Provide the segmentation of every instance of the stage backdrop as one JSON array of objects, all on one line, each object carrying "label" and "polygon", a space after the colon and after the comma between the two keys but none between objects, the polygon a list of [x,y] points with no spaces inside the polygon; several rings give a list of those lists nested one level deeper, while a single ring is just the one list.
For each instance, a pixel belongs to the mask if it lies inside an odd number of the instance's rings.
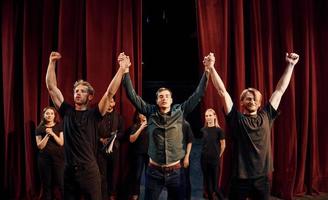
[{"label": "stage backdrop", "polygon": [[[285,68],[285,52],[297,52],[301,57],[294,69],[294,73],[291,82],[282,99],[279,108],[281,114],[275,122],[272,133],[275,171],[272,175],[272,193],[284,199],[291,199],[293,195],[299,195],[321,191],[328,192],[328,134],[328,127],[325,123],[325,117],[328,112],[326,104],[328,97],[327,93],[328,89],[325,79],[328,74],[328,59],[326,51],[328,43],[328,3],[324,0],[313,1],[309,0],[235,0],[231,1],[225,0],[197,0],[200,59],[212,51],[216,57],[216,69],[221,76],[236,106],[239,107],[239,96],[242,90],[247,87],[254,87],[259,89],[264,97],[263,102],[267,102]],[[213,107],[220,113],[219,120],[225,126],[224,116],[222,110],[222,103],[214,87],[210,84],[203,102],[203,110],[209,107]],[[228,142],[223,164],[224,166],[221,183],[227,190],[231,157],[230,143]]]},{"label": "stage backdrop", "polygon": [[[66,1],[50,0],[23,0],[17,1],[5,0],[0,2],[1,14],[1,87],[1,159],[4,164],[1,169],[1,188],[7,199],[31,199],[38,196],[39,187],[36,160],[37,151],[35,141],[34,131],[40,120],[40,111],[51,102],[49,98],[45,83],[45,75],[51,51],[57,51],[61,53],[62,57],[57,66],[57,74],[58,86],[62,92],[66,101],[73,102],[73,83],[79,79],[84,79],[90,82],[94,87],[96,92],[92,103],[94,107],[100,99],[118,68],[117,57],[120,52],[124,52],[129,55],[132,61],[131,76],[137,91],[141,95],[141,82],[142,78],[141,69],[141,2],[137,0],[99,0],[95,1],[73,0]],[[116,109],[123,114],[128,125],[132,120],[133,107],[124,96],[125,92],[121,88],[116,95],[117,101]],[[127,164],[123,161],[121,170]]]},{"label": "stage backdrop", "polygon": [[[323,191],[328,193],[328,128],[324,121],[328,109],[326,105],[328,86],[325,81],[328,70],[328,58],[325,54],[328,43],[328,6],[326,0],[197,0],[199,51],[200,60],[211,51],[216,55],[216,67],[235,103],[239,107],[238,97],[243,88],[252,86],[258,88],[264,96],[264,102],[269,99],[285,67],[285,52],[297,52],[301,57],[295,68],[292,80],[282,99],[280,106],[281,114],[274,124],[272,136],[275,168],[272,178],[273,182],[273,193],[285,199],[291,199],[293,195]],[[58,85],[67,101],[72,102],[72,86],[75,81],[82,78],[91,82],[96,90],[96,96],[93,102],[93,107],[104,92],[118,67],[116,60],[118,54],[123,51],[130,55],[132,62],[131,75],[138,93],[141,94],[141,83],[142,77],[141,56],[141,0],[72,0],[68,1],[48,0],[3,0],[0,4],[1,37],[0,62],[1,78],[0,97],[1,157],[1,194],[5,194],[4,198],[17,199],[32,199],[38,197],[39,187],[36,163],[37,152],[34,135],[35,128],[40,121],[40,111],[50,102],[45,83],[45,75],[50,52],[54,50],[59,52],[63,55],[57,66]],[[218,113],[221,124],[225,127],[222,104],[217,93],[210,83],[202,105],[203,110],[208,107],[214,107]],[[123,93],[120,89],[117,95],[117,110],[122,113],[129,125],[133,109]],[[221,183],[226,190],[228,184],[230,163],[230,142],[224,157]],[[123,161],[122,168],[127,165]]]}]

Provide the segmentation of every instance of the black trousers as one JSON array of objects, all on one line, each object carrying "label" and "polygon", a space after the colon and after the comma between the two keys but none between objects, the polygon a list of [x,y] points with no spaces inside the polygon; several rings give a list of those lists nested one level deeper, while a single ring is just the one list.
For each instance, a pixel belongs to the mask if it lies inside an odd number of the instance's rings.
[{"label": "black trousers", "polygon": [[132,158],[131,172],[131,177],[130,182],[131,180],[130,193],[132,195],[139,195],[140,193],[140,185],[143,169],[147,170],[149,160],[149,156],[146,154],[134,154]]},{"label": "black trousers", "polygon": [[118,148],[117,150],[110,154],[105,153],[101,151],[98,155],[98,163],[101,176],[101,190],[103,199],[108,199],[108,196],[117,195],[118,186],[119,182],[119,178],[120,168],[119,170],[120,164],[119,153]]},{"label": "black trousers", "polygon": [[208,197],[210,200],[215,199],[223,199],[223,195],[221,191],[219,190],[219,186],[218,182],[220,173],[220,160],[210,160],[206,159],[203,157],[201,157],[201,166],[203,174],[203,178],[205,190],[208,195]]},{"label": "black trousers", "polygon": [[56,197],[63,199],[63,195],[64,181],[63,177],[64,175],[64,159],[63,155],[51,155],[44,153],[39,153],[38,160],[38,165],[40,176],[42,186],[43,194],[43,199],[48,200],[55,199],[52,195],[53,188],[57,186],[60,193],[60,197]]},{"label": "black trousers", "polygon": [[231,182],[231,187],[229,197],[230,200],[245,200],[248,198],[254,199],[254,200],[258,199],[265,200],[269,200],[270,194],[270,186],[268,176],[261,176],[261,177],[250,179],[245,179],[233,178]]},{"label": "black trousers", "polygon": [[86,200],[101,200],[101,181],[100,174],[98,166],[96,162],[90,163],[82,165],[78,165],[68,166],[65,167],[64,184],[64,194],[65,200],[80,200],[81,197]]},{"label": "black trousers", "polygon": [[190,200],[191,198],[191,189],[190,172],[190,166],[186,167],[188,168],[183,168],[184,172],[182,175],[183,185],[182,184],[183,189],[181,190],[185,193],[184,195],[186,200]]}]

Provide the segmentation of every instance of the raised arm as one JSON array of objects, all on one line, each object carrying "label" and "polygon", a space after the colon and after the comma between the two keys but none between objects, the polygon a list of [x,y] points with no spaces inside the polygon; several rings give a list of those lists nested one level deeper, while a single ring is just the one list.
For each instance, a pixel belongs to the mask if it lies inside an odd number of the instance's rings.
[{"label": "raised arm", "polygon": [[270,100],[269,101],[273,108],[276,109],[277,109],[280,103],[282,96],[287,88],[289,84],[292,74],[294,67],[298,61],[299,59],[299,55],[295,53],[286,53],[286,59],[287,65],[285,70],[277,85],[275,90],[271,96]]},{"label": "raised arm", "polygon": [[128,55],[127,57],[124,53],[120,53],[118,57],[118,62],[120,66],[117,72],[112,80],[109,85],[105,93],[98,104],[98,106],[99,110],[102,115],[105,115],[107,108],[107,102],[109,102],[108,100],[112,98],[116,93],[121,83],[123,75],[128,72],[130,65],[131,67],[131,63]]},{"label": "raised arm", "polygon": [[209,55],[204,58],[203,63],[208,70],[210,74],[213,84],[217,90],[224,103],[224,108],[225,114],[227,114],[231,111],[233,104],[232,100],[229,94],[226,89],[224,84],[221,78],[217,72],[214,66],[215,62],[215,58],[213,53],[210,53]]},{"label": "raised arm", "polygon": [[46,85],[50,96],[56,108],[58,109],[63,102],[64,100],[64,98],[60,90],[58,89],[57,84],[55,69],[55,65],[57,60],[58,60],[62,57],[61,56],[58,52],[51,52],[49,59],[49,62],[46,75]]},{"label": "raised arm", "polygon": [[147,127],[147,121],[143,121],[137,131],[131,135],[130,135],[129,139],[130,143],[134,143],[138,138],[141,133],[142,135],[142,131]]},{"label": "raised arm", "polygon": [[198,104],[201,100],[205,94],[206,89],[208,84],[209,74],[209,72],[206,67],[204,71],[204,72],[199,82],[197,87],[191,96],[181,104],[181,108],[183,111],[185,116],[191,112],[193,111],[193,110]]}]

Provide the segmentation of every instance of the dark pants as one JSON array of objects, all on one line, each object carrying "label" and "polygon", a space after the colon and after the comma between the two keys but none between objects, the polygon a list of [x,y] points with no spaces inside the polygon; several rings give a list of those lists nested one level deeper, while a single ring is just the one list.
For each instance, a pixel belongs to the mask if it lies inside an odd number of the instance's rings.
[{"label": "dark pants", "polygon": [[65,200],[80,200],[81,196],[83,196],[85,200],[101,200],[101,181],[99,169],[97,163],[91,163],[83,165],[66,166],[65,170],[64,183],[64,194]]},{"label": "dark pants", "polygon": [[262,177],[251,179],[242,179],[234,178],[232,179],[230,192],[229,199],[232,200],[246,200],[248,197],[255,200],[258,199],[265,200],[269,200],[270,194],[270,187],[269,180],[267,176],[260,176]]},{"label": "dark pants", "polygon": [[190,167],[186,167],[188,168],[183,168],[184,172],[182,175],[183,184],[182,185],[183,189],[181,190],[184,191],[184,199],[189,200],[191,199],[191,189],[190,172]]},{"label": "dark pants", "polygon": [[182,168],[171,170],[173,171],[163,171],[153,168],[150,165],[147,169],[146,177],[145,190],[145,200],[158,200],[161,193],[164,187],[166,187],[168,195],[168,199],[173,200],[182,200],[184,197],[184,193],[180,191],[183,187],[183,182],[181,177],[183,174],[183,170]]},{"label": "dark pants", "polygon": [[215,199],[223,199],[223,196],[220,190],[219,191],[218,183],[220,172],[220,160],[212,160],[204,159],[202,156],[201,161],[201,168],[202,168],[204,184],[205,190],[210,200]]},{"label": "dark pants", "polygon": [[103,152],[99,153],[98,158],[98,163],[101,176],[101,187],[102,195],[103,199],[108,199],[108,196],[116,196],[117,194],[117,190],[119,178],[119,168],[120,164],[119,159],[119,153],[118,149],[110,154],[108,154]]},{"label": "dark pants", "polygon": [[38,159],[38,165],[40,176],[42,186],[43,194],[43,199],[48,200],[54,199],[54,197],[52,197],[52,193],[54,186],[57,186],[60,193],[60,197],[56,197],[63,199],[63,195],[64,181],[63,177],[64,175],[64,155],[50,155],[42,153],[40,153]]},{"label": "dark pants", "polygon": [[140,191],[140,183],[144,166],[145,168],[145,172],[147,169],[149,160],[149,156],[146,154],[137,154],[132,158],[131,173],[131,190],[130,194],[133,195],[138,195],[139,197]]}]

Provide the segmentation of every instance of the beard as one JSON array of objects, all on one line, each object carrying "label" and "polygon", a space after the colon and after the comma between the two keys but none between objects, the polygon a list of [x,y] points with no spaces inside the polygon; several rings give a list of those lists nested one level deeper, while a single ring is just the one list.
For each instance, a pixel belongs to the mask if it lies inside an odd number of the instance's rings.
[{"label": "beard", "polygon": [[252,106],[244,106],[244,109],[249,113],[253,113],[257,111],[258,109],[259,108],[255,105],[250,105]]},{"label": "beard", "polygon": [[88,101],[87,99],[80,99],[82,98],[78,99],[80,100],[74,99],[75,104],[80,105],[85,105],[89,102]]}]

